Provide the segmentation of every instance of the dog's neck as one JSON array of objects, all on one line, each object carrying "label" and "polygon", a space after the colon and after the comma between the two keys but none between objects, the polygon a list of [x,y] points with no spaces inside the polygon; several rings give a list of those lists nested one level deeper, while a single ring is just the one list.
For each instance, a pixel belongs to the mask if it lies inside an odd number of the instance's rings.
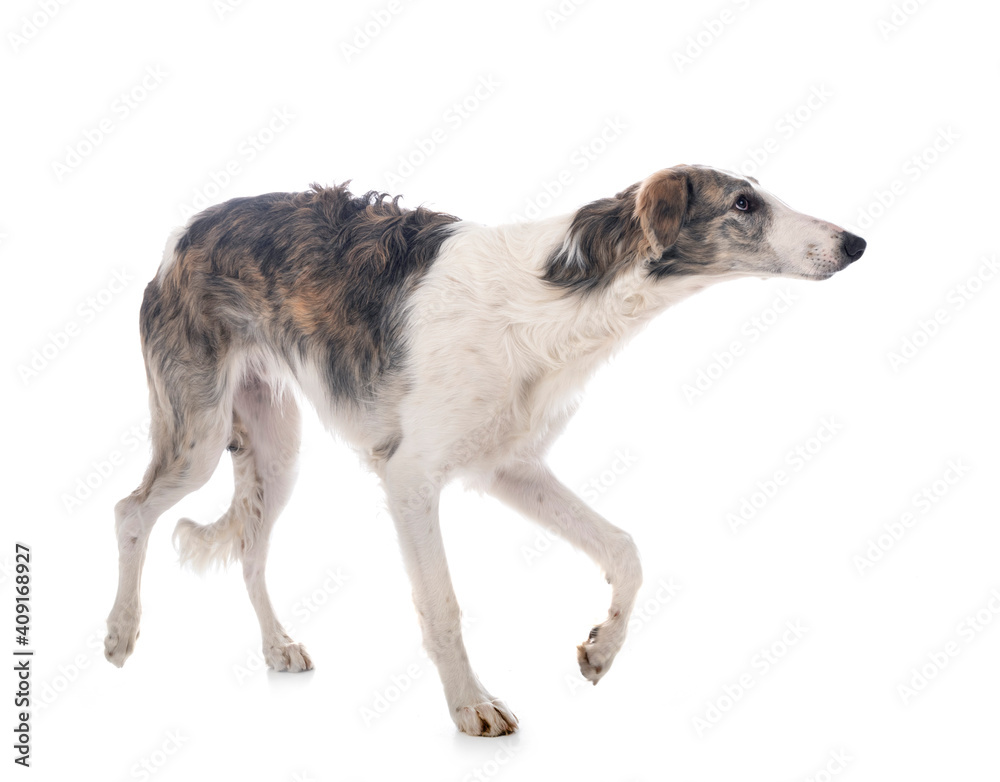
[{"label": "dog's neck", "polygon": [[[515,273],[502,280],[495,280],[492,288],[483,291],[484,300],[492,300],[502,317],[504,342],[512,376],[534,378],[554,374],[575,378],[571,384],[578,387],[597,367],[616,352],[647,323],[670,306],[725,278],[712,276],[681,274],[658,277],[649,274],[649,258],[624,257],[594,271],[607,276],[587,284],[586,280],[566,282],[544,272],[556,251],[564,245],[572,214],[534,223],[509,225],[494,230],[509,251]],[[586,266],[588,258],[569,259]]]},{"label": "dog's neck", "polygon": [[560,293],[547,307],[554,317],[547,319],[550,329],[543,354],[561,364],[594,361],[595,365],[611,356],[655,317],[671,306],[724,278],[687,275],[657,280],[649,276],[641,265],[636,265],[634,269],[620,275],[606,286],[583,295]]}]

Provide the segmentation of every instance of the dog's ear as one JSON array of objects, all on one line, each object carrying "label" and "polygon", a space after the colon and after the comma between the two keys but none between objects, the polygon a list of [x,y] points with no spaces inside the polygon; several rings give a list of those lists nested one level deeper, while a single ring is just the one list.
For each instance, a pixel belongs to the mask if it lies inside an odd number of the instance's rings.
[{"label": "dog's ear", "polygon": [[636,199],[636,211],[643,231],[655,254],[660,255],[677,241],[688,207],[688,191],[689,185],[687,173],[676,169],[666,169],[653,174],[641,183]]}]

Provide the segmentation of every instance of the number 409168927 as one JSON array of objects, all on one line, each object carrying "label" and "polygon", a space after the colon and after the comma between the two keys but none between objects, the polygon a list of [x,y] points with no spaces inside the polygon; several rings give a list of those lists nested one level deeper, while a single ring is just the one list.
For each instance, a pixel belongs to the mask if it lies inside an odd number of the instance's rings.
[{"label": "number 409168927", "polygon": [[15,640],[20,645],[27,645],[30,631],[30,548],[23,544],[17,543],[15,549],[15,625]]}]

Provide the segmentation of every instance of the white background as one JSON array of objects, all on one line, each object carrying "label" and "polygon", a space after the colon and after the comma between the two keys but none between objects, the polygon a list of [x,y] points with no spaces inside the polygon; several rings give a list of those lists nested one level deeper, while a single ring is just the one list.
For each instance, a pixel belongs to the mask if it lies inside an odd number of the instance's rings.
[{"label": "white background", "polygon": [[[5,511],[1,613],[11,617],[14,540],[33,547],[33,767],[24,778],[323,780],[461,779],[708,780],[996,780],[1000,638],[1000,535],[996,502],[1000,285],[987,259],[997,260],[997,6],[989,3],[846,2],[612,3],[310,3],[67,3],[13,1],[2,12],[3,186],[0,195],[0,256],[4,272]],[[663,315],[593,379],[580,412],[552,453],[554,471],[639,542],[646,576],[630,641],[598,688],[582,682],[573,649],[605,613],[610,592],[591,562],[490,499],[449,487],[442,502],[443,526],[472,660],[483,682],[514,709],[523,724],[518,736],[487,741],[456,733],[432,665],[421,654],[416,616],[377,482],[308,413],[299,485],[273,536],[268,578],[276,607],[317,663],[313,674],[276,674],[255,668],[260,635],[238,570],[199,577],[178,569],[169,534],[180,515],[211,522],[229,502],[229,465],[155,527],[144,574],[142,636],[122,671],[104,661],[101,644],[117,581],[112,505],[136,486],[145,465],[145,383],[136,325],[142,290],[186,204],[354,179],[354,190],[383,189],[481,223],[561,214],[682,161],[746,171],[793,207],[855,229],[870,242],[863,260],[827,283],[747,280],[708,290]],[[900,690],[924,666],[931,681],[908,696]],[[16,712],[8,696],[0,713],[9,739]],[[836,434],[812,440],[832,419]]]}]

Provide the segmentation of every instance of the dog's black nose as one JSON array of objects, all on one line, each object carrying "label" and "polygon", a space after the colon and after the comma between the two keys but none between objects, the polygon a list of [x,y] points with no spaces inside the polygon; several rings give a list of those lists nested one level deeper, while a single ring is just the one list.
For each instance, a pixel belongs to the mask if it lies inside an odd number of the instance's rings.
[{"label": "dog's black nose", "polygon": [[849,262],[853,262],[859,259],[865,251],[867,243],[863,238],[845,231],[842,242],[843,250],[849,259]]}]

